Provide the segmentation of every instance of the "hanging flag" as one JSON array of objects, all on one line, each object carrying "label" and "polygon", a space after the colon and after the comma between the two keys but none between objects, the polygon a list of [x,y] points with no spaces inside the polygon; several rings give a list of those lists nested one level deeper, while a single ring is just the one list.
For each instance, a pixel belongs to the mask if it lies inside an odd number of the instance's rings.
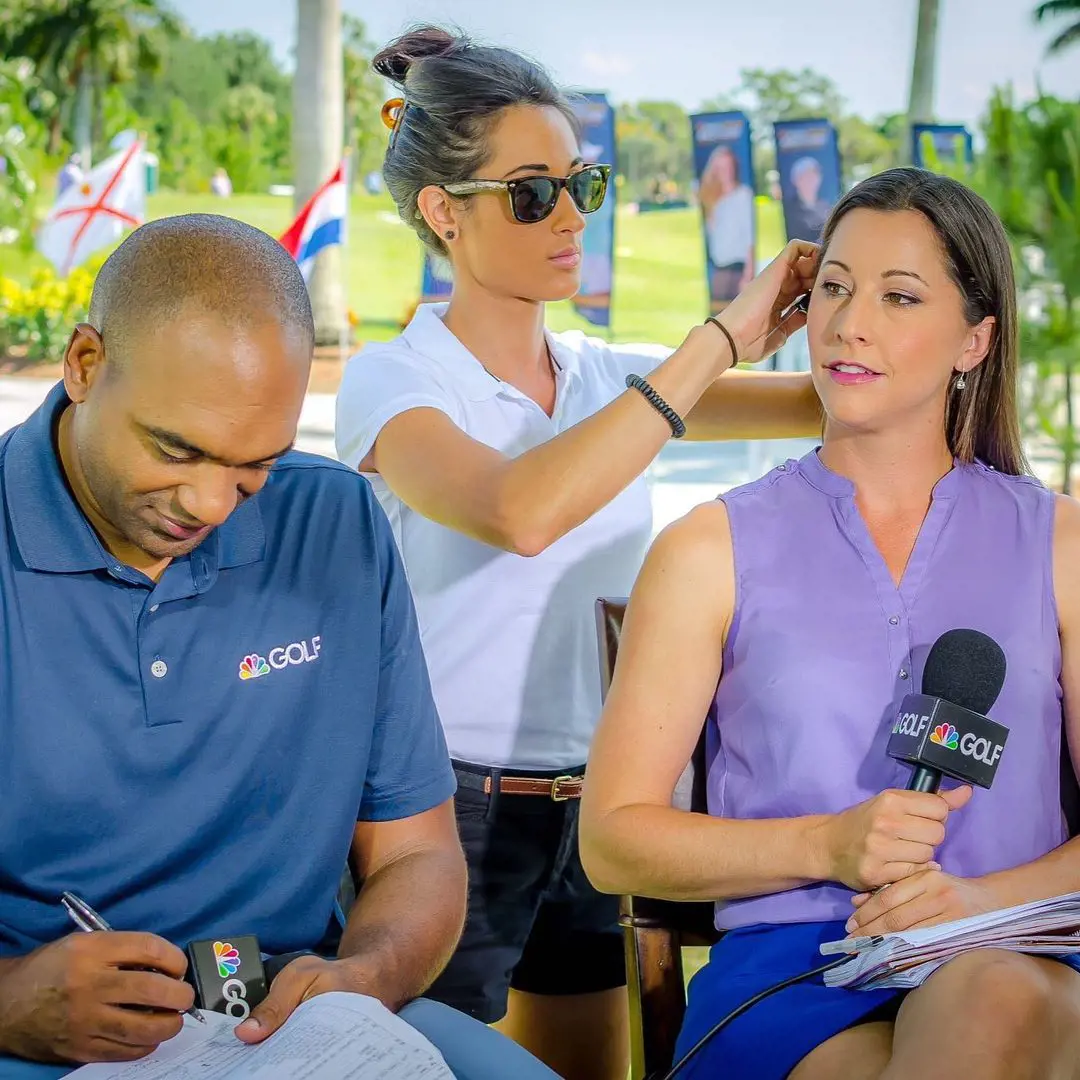
[{"label": "hanging flag", "polygon": [[347,209],[347,187],[345,179],[345,163],[343,160],[329,179],[309,199],[279,241],[296,261],[305,280],[309,280],[316,258],[320,251],[334,244],[344,244]]},{"label": "hanging flag", "polygon": [[842,193],[840,158],[836,128],[826,118],[777,121],[774,125],[777,166],[787,238],[818,242],[827,217]]},{"label": "hanging flag", "polygon": [[139,227],[145,218],[145,170],[142,158],[142,143],[136,140],[86,173],[81,182],[68,187],[53,206],[37,233],[36,244],[39,251],[65,276],[99,250],[117,242],[127,228]]},{"label": "hanging flag", "polygon": [[755,185],[749,120],[743,112],[699,113],[690,117],[694,162],[705,243],[711,314],[719,313],[753,277],[755,268],[756,222]]},{"label": "hanging flag", "polygon": [[973,158],[973,144],[971,132],[963,125],[919,124],[912,124],[912,160],[915,167],[931,169],[936,162],[950,166],[971,165]]},{"label": "hanging flag", "polygon": [[[574,306],[582,316],[595,325],[610,326],[613,273],[615,219],[615,186],[612,182],[602,207],[587,217],[583,238],[580,291],[574,300]],[[603,93],[582,94],[575,104],[575,112],[581,126],[581,153],[585,163],[616,164],[616,148],[615,113]]]}]

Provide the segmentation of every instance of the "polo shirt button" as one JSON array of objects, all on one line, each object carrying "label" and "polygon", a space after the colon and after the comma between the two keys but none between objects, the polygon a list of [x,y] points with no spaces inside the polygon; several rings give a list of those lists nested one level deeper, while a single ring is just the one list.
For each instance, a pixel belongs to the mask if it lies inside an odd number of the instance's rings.
[{"label": "polo shirt button", "polygon": [[905,668],[901,668],[899,672],[900,678],[906,680],[909,676],[909,672]]},{"label": "polo shirt button", "polygon": [[153,604],[149,609],[150,613],[155,613],[159,608],[159,604]]},{"label": "polo shirt button", "polygon": [[[899,617],[894,615],[894,616],[889,617],[889,624],[895,626],[899,624]],[[156,606],[153,608],[151,608],[151,611],[156,610]]]},{"label": "polo shirt button", "polygon": [[168,665],[162,660],[158,659],[153,662],[151,666],[151,672],[155,678],[162,678],[168,673]]}]

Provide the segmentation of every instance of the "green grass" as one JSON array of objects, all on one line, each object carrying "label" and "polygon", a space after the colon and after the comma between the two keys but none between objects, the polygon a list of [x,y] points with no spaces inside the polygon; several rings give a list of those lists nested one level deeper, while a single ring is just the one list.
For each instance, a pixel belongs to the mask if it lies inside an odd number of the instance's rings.
[{"label": "green grass", "polygon": [[[617,221],[613,340],[679,344],[689,327],[708,312],[700,218],[696,208],[634,215],[620,209]],[[398,219],[389,198],[356,193],[351,201],[346,264],[347,300],[361,321],[357,336],[370,340],[386,339],[396,334],[398,323],[417,299],[421,273],[420,241]],[[188,212],[225,212],[278,236],[291,220],[291,201],[282,197],[243,195],[224,202],[212,196],[164,192],[148,198],[148,215],[153,218]],[[779,204],[759,200],[759,262],[772,257],[783,246],[782,221]],[[49,265],[39,254],[0,246],[0,275],[24,280],[37,268]],[[549,325],[556,330],[579,328],[599,332],[576,314],[567,302],[549,308]]]}]

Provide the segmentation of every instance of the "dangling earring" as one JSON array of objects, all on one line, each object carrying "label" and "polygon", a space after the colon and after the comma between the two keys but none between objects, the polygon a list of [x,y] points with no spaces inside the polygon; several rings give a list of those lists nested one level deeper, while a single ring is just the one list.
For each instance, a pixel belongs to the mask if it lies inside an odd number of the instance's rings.
[{"label": "dangling earring", "polygon": [[966,386],[966,373],[961,372],[955,384],[955,391],[963,391]]}]

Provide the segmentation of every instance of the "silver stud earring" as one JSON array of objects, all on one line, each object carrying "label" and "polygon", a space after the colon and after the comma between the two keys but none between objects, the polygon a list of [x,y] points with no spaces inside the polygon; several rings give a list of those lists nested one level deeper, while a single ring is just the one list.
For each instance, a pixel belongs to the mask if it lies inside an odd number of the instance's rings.
[{"label": "silver stud earring", "polygon": [[955,391],[963,391],[966,386],[966,373],[961,372],[955,384]]}]

